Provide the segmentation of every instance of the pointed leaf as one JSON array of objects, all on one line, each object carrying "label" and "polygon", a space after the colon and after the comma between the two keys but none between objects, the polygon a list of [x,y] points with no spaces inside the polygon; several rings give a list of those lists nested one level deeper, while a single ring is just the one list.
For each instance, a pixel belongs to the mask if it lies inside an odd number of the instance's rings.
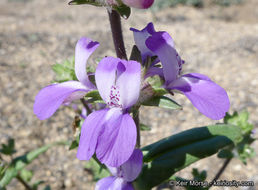
[{"label": "pointed leaf", "polygon": [[4,187],[9,184],[14,177],[16,177],[21,170],[28,165],[40,155],[47,151],[50,148],[54,146],[61,145],[66,145],[69,143],[65,142],[57,142],[55,143],[49,144],[34,150],[28,153],[18,157],[13,160],[11,164],[7,169],[3,177],[0,181],[0,189]]},{"label": "pointed leaf", "polygon": [[151,129],[152,128],[144,124],[140,123],[140,130],[143,131],[150,131]]},{"label": "pointed leaf", "polygon": [[169,178],[176,172],[201,159],[212,155],[218,152],[219,150],[228,146],[232,146],[240,141],[242,137],[240,128],[236,126],[228,125],[215,125],[211,126],[191,129],[175,135],[157,142],[153,144],[143,148],[144,154],[144,161],[149,163],[145,164],[143,168],[142,172],[138,178],[135,182],[136,189],[146,190],[150,190],[154,186],[158,185]]},{"label": "pointed leaf", "polygon": [[182,106],[177,103],[173,100],[165,96],[156,96],[142,103],[142,105],[147,106],[155,106],[163,108],[172,109],[182,109]]}]

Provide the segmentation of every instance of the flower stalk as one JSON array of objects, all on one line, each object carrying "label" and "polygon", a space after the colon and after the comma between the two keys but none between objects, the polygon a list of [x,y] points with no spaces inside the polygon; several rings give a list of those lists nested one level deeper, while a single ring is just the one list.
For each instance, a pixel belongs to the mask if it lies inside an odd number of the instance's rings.
[{"label": "flower stalk", "polygon": [[116,12],[118,11],[112,10],[111,12],[108,10],[109,19],[110,23],[113,40],[113,41],[115,48],[116,53],[118,58],[124,59],[127,60],[127,57],[125,49],[123,37],[121,24],[121,20],[120,15]]},{"label": "flower stalk", "polygon": [[[112,12],[108,11],[110,24],[111,28],[112,35],[115,48],[116,52],[118,58],[125,59],[127,60],[126,50],[125,49],[122,31],[121,19],[119,14],[114,10],[110,11]],[[138,109],[133,112],[133,119],[137,128],[137,138],[136,147],[139,148],[140,148],[140,126],[139,115],[139,111]]]}]

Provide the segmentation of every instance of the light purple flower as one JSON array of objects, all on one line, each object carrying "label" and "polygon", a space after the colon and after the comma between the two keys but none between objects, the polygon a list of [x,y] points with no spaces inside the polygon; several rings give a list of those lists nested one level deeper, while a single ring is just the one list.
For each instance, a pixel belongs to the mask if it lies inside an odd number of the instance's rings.
[{"label": "light purple flower", "polygon": [[87,61],[89,57],[96,49],[99,45],[99,43],[95,42],[88,38],[82,37],[77,43],[75,50],[75,73],[79,81],[69,81],[61,83],[56,84],[52,84],[40,90],[35,99],[34,108],[34,112],[37,117],[42,120],[46,119],[52,116],[58,108],[62,105],[72,101],[73,100],[82,98],[87,92],[95,88],[95,86],[91,83],[89,79],[86,71],[86,67]]},{"label": "light purple flower", "polygon": [[142,153],[139,149],[135,149],[133,153],[129,159],[122,165],[121,166],[116,168],[112,167],[108,167],[113,176],[108,177],[104,178],[97,182],[95,189],[96,190],[134,190],[133,186],[131,182],[135,180],[137,178],[141,171],[142,167],[142,161],[143,157]]},{"label": "light purple flower", "polygon": [[98,159],[105,164],[114,167],[118,167],[129,159],[134,149],[136,142],[136,127],[132,118],[128,112],[129,108],[137,102],[140,93],[141,71],[140,63],[133,61],[120,60],[119,58],[107,57],[100,61],[97,67],[95,75],[96,83],[97,87],[102,98],[107,104],[109,108],[96,111],[90,114],[82,125],[81,135],[77,154],[77,158],[81,160],[89,160],[95,152]]},{"label": "light purple flower", "polygon": [[148,8],[153,4],[154,0],[122,0],[124,4],[128,5],[128,6],[140,9],[146,9]]},{"label": "light purple flower", "polygon": [[195,73],[191,73],[181,76],[180,73],[182,66],[184,62],[180,57],[175,49],[173,40],[170,35],[166,32],[155,32],[154,28],[152,23],[149,23],[144,29],[140,31],[132,28],[131,30],[134,32],[134,36],[135,42],[142,55],[144,61],[147,56],[158,56],[158,58],[162,64],[162,68],[159,68],[152,66],[147,73],[147,76],[158,75],[165,79],[165,88],[169,90],[178,90],[182,92],[192,103],[200,112],[211,119],[218,120],[224,117],[226,112],[229,110],[230,104],[228,96],[225,90],[221,87],[212,81],[206,76],[201,74]]}]

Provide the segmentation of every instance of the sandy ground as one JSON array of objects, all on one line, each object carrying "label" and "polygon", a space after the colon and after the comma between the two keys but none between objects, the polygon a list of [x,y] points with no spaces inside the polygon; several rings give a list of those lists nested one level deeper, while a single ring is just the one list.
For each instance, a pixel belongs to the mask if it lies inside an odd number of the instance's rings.
[{"label": "sandy ground", "polygon": [[[0,0],[0,87],[1,91],[0,102],[0,143],[6,142],[9,137],[15,138],[18,151],[18,155],[49,142],[66,139],[73,139],[72,122],[75,113],[67,108],[63,107],[50,119],[41,122],[33,113],[33,105],[34,97],[41,88],[49,84],[54,75],[51,69],[51,65],[73,56],[75,43],[82,36],[87,36],[100,42],[102,46],[94,53],[93,58],[115,55],[106,11],[102,8],[98,9],[90,6],[68,6],[67,1],[57,0],[53,1],[45,0]],[[231,113],[235,110],[240,111],[246,109],[251,113],[250,121],[258,128],[257,108],[258,102],[258,67],[257,63],[258,53],[258,0],[246,0],[245,4],[232,6],[228,8],[214,6],[201,9],[196,9],[189,7],[180,7],[168,9],[154,15],[147,11],[141,11],[133,10],[132,16],[127,21],[123,21],[123,27],[126,47],[129,51],[133,43],[133,37],[129,27],[143,28],[148,22],[153,21],[157,30],[166,30],[173,36],[178,50],[185,61],[184,72],[198,72],[209,76],[228,91],[231,102]],[[36,173],[31,181],[43,180],[55,190],[63,189],[76,190],[86,190],[94,189],[94,185],[91,181],[91,177],[83,168],[84,163],[76,160],[76,150],[70,151],[63,147],[59,147],[50,150],[28,167]],[[155,108],[141,108],[141,118],[144,123],[152,127],[151,132],[143,132],[142,143],[146,145],[159,139],[192,127],[208,125],[216,122],[209,119],[199,113],[184,96],[176,95],[175,99],[184,106],[183,111],[173,111]],[[258,183],[257,156],[245,166],[239,160],[233,160],[221,178],[229,180],[253,180]],[[222,162],[214,156],[196,163],[189,168],[182,171],[177,175],[184,177],[189,177],[189,172],[193,166],[208,170],[208,179],[212,179]],[[15,190],[24,188],[14,179],[9,186],[7,190]],[[252,145],[258,153],[257,142]]]}]

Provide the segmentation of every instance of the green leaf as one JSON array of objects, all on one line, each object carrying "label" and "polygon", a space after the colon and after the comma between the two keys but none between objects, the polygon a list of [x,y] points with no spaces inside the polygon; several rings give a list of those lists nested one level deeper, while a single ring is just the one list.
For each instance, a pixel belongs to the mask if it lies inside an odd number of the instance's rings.
[{"label": "green leaf", "polygon": [[55,73],[56,74],[55,78],[55,82],[63,82],[73,80],[77,80],[77,78],[75,74],[74,65],[74,58],[71,60],[66,60],[62,63],[60,64],[58,63],[53,65],[52,68],[52,69]]},{"label": "green leaf", "polygon": [[102,6],[106,5],[104,4],[106,3],[100,3],[99,1],[93,0],[75,0],[71,1],[67,4],[72,5],[76,5],[87,4],[95,6],[99,6],[97,7]]},{"label": "green leaf", "polygon": [[117,11],[121,17],[125,18],[123,19],[128,19],[131,13],[131,11],[130,7],[127,6],[123,4],[122,4],[118,6],[113,6],[113,9]]},{"label": "green leaf", "polygon": [[241,129],[239,127],[230,125],[214,125],[210,126],[191,129],[161,140],[142,149],[144,153],[144,161],[149,163],[145,164],[139,177],[135,182],[136,189],[148,190],[166,180],[170,177],[176,172],[203,158],[210,156],[216,153],[223,148],[231,145],[236,144],[242,139]]},{"label": "green leaf", "polygon": [[143,131],[150,131],[151,129],[152,128],[144,124],[140,123],[139,127],[140,125],[140,130]]},{"label": "green leaf", "polygon": [[[228,155],[231,151],[231,155],[229,155],[230,156],[235,157],[239,159],[245,164],[247,163],[247,159],[254,157],[255,153],[253,148],[249,145],[254,142],[254,140],[256,139],[252,138],[251,134],[254,126],[250,123],[248,122],[249,114],[247,111],[240,112],[242,113],[235,112],[231,115],[227,113],[224,119],[224,122],[227,123],[239,126],[241,129],[242,133],[244,137],[242,141],[238,143],[236,147],[233,150],[232,146],[230,149],[223,150],[228,152]],[[226,156],[223,152],[219,154],[218,153],[218,157],[222,158]],[[234,153],[234,154],[232,153],[233,151]]]},{"label": "green leaf", "polygon": [[241,127],[243,135],[244,134],[250,133],[253,129],[253,125],[248,122],[249,114],[247,111],[244,111],[240,113],[236,112],[234,112],[233,115],[231,115],[227,113],[225,117],[224,118],[224,123],[229,124],[235,125]]},{"label": "green leaf", "polygon": [[163,108],[172,109],[182,109],[182,106],[177,103],[173,100],[165,96],[155,96],[150,99],[142,103],[142,105],[147,106],[155,106]]},{"label": "green leaf", "polygon": [[104,167],[104,166],[99,164],[96,160],[97,159],[92,158],[92,159],[89,160],[91,161],[86,162],[85,167],[88,171],[90,171],[91,174],[92,172],[93,178],[94,181],[98,181],[100,179],[105,177],[110,176],[110,175],[109,171],[105,168]]},{"label": "green leaf", "polygon": [[25,169],[22,169],[20,172],[20,176],[24,181],[29,182],[33,176],[33,172]]},{"label": "green leaf", "polygon": [[9,140],[8,138],[8,143],[6,144],[2,144],[2,148],[0,150],[1,153],[7,155],[11,155],[15,153],[16,152],[15,147],[15,140],[11,138]]},{"label": "green leaf", "polygon": [[198,181],[205,181],[205,180],[207,177],[207,172],[204,170],[200,172],[199,171],[197,168],[193,168],[191,174],[192,172],[193,178],[193,180]]},{"label": "green leaf", "polygon": [[241,131],[239,127],[231,125],[219,124],[217,125],[213,125],[205,127],[193,128],[171,136],[163,139],[152,144],[144,147],[141,150],[145,152],[144,161],[147,162],[151,161],[154,158],[167,151],[169,151],[178,147],[188,145],[192,143],[199,142],[199,141],[211,138],[215,136],[224,136],[226,137],[235,143],[240,142],[242,139]]},{"label": "green leaf", "polygon": [[9,184],[13,178],[17,176],[19,172],[23,169],[28,165],[40,155],[47,151],[50,148],[54,146],[61,145],[66,145],[69,143],[61,141],[63,142],[58,142],[43,146],[28,153],[18,157],[14,159],[10,165],[7,169],[3,177],[0,181],[0,188],[2,188]]}]

